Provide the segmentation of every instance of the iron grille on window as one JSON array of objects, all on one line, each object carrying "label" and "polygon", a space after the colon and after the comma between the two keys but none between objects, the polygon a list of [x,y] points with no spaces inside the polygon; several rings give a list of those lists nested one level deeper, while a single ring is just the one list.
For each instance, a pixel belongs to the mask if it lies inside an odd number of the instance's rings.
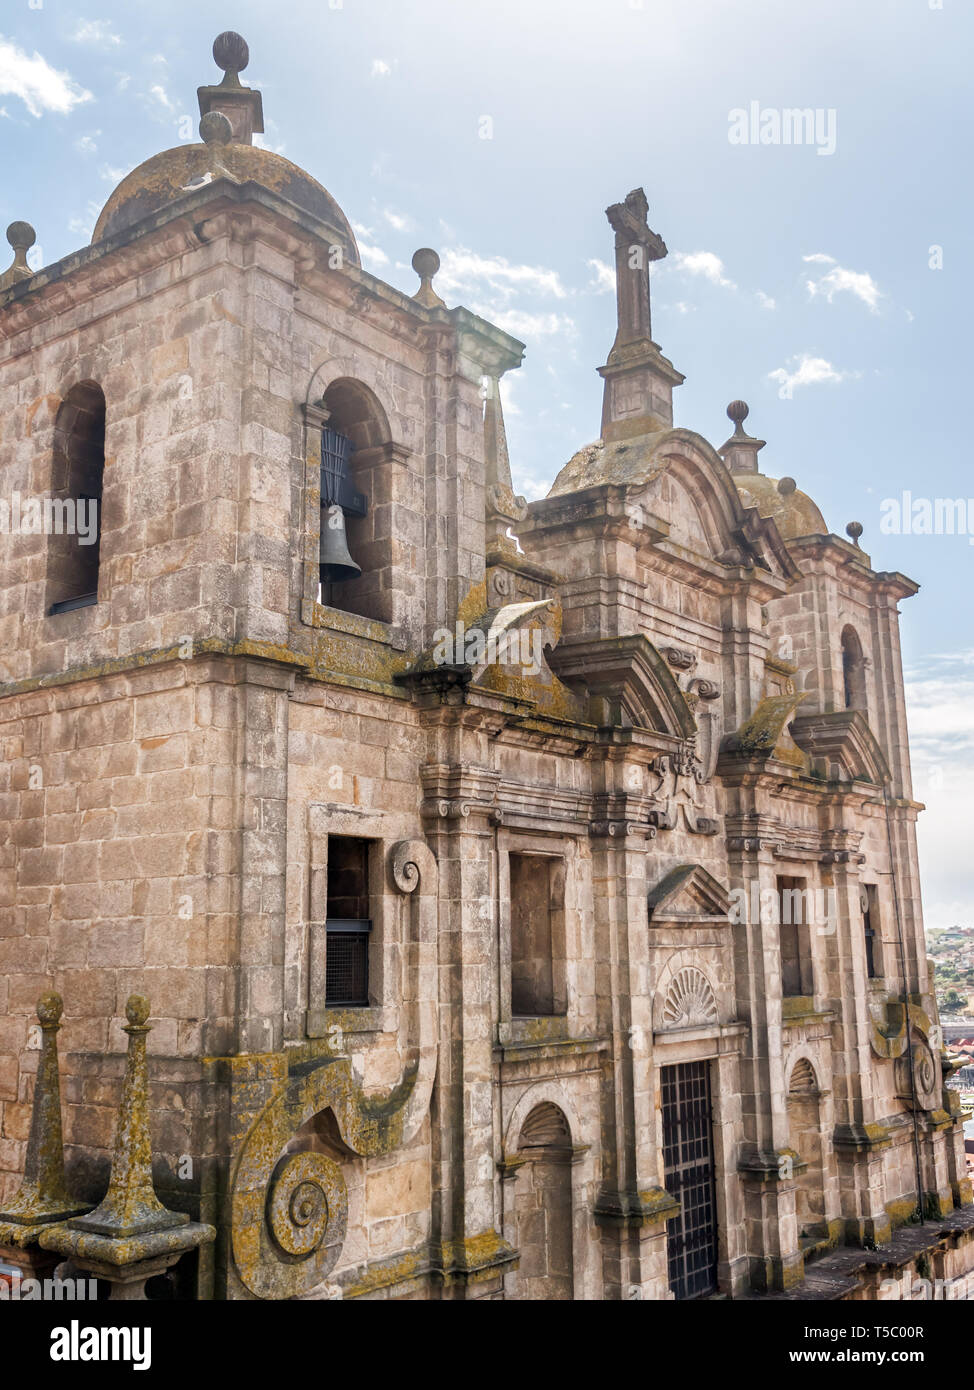
[{"label": "iron grille on window", "polygon": [[327,924],[326,988],[326,1002],[327,1006],[363,1007],[369,1005],[368,963],[369,951],[369,938],[372,928],[372,921],[352,919],[328,919]]},{"label": "iron grille on window", "polygon": [[717,1233],[709,1062],[693,1062],[661,1069],[664,1173],[665,1189],[681,1201],[681,1213],[667,1223],[669,1283],[677,1299],[690,1299],[716,1293]]}]

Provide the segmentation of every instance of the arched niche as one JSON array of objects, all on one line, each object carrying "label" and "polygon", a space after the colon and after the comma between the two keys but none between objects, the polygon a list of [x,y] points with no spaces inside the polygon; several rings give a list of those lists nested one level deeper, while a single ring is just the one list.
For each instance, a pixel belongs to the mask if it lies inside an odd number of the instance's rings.
[{"label": "arched niche", "polygon": [[521,1251],[517,1285],[519,1299],[533,1301],[569,1301],[574,1299],[572,1161],[574,1156],[569,1122],[562,1109],[551,1101],[543,1101],[532,1109],[521,1126],[517,1146],[518,1171],[515,1201],[516,1246]]},{"label": "arched niche", "polygon": [[788,1082],[787,1105],[790,1147],[799,1155],[800,1162],[796,1178],[796,1217],[800,1242],[805,1246],[814,1245],[828,1235],[828,1214],[826,1208],[826,1152],[821,1111],[821,1094],[814,1066],[808,1057],[799,1056],[792,1066]]}]

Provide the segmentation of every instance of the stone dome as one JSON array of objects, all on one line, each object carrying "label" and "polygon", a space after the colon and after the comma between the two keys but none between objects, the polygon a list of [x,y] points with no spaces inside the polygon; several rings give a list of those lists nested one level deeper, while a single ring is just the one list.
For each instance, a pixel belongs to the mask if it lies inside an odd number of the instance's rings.
[{"label": "stone dome", "polygon": [[560,471],[547,495],[551,497],[583,490],[588,487],[605,484],[629,485],[646,481],[660,472],[663,466],[655,457],[658,445],[672,433],[667,429],[629,439],[610,442],[599,440],[580,448]]},{"label": "stone dome", "polygon": [[756,507],[762,517],[773,519],[781,536],[786,541],[809,535],[829,535],[829,529],[818,507],[809,496],[796,488],[784,493],[779,491],[778,480],[760,473],[734,475],[734,480],[744,506]]},{"label": "stone dome", "polygon": [[[95,242],[128,230],[147,217],[201,187],[209,173],[213,179],[214,146],[201,143],[179,146],[151,157],[126,176],[110,196],[97,221],[91,241]],[[325,225],[343,248],[350,263],[361,264],[353,230],[335,199],[316,180],[282,155],[248,144],[230,143],[219,146],[219,161],[231,177],[241,183],[254,182],[281,196]]]}]

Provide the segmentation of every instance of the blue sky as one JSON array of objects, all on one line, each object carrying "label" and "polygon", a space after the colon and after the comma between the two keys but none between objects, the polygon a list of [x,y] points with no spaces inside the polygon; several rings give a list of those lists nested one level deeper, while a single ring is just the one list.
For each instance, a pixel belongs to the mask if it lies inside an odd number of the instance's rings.
[{"label": "blue sky", "polygon": [[[603,363],[614,333],[612,238],[603,209],[641,183],[671,255],[653,274],[653,335],[688,380],[675,394],[676,419],[719,445],[731,431],[723,409],[738,395],[751,403],[750,430],[768,441],[761,463],[773,476],[790,475],[815,498],[834,532],[858,518],[875,567],[905,572],[924,586],[902,609],[917,796],[929,805],[920,829],[927,925],[974,922],[969,822],[974,761],[974,609],[969,599],[974,550],[967,535],[881,534],[881,503],[889,497],[970,498],[974,536],[974,486],[967,445],[972,291],[969,55],[974,49],[974,8],[963,0],[820,0],[814,5],[765,0],[301,0],[238,0],[224,6],[187,0],[4,0],[0,17],[0,220],[31,220],[46,264],[87,242],[97,212],[123,174],[158,150],[197,136],[196,86],[219,80],[209,51],[216,32],[235,27],[249,40],[252,58],[244,80],[263,89],[267,143],[308,169],[335,195],[356,227],[367,268],[412,291],[411,252],[430,244],[444,256],[438,292],[491,318],[527,342],[526,363],[505,392],[515,484],[529,497],[541,496],[574,449],[598,436]],[[731,111],[812,107],[834,124],[835,152],[821,154],[815,144],[731,144]]]}]

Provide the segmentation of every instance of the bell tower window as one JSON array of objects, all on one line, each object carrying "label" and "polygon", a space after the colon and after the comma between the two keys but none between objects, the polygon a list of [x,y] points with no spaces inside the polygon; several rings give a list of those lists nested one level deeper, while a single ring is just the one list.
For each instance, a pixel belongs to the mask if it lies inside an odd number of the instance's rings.
[{"label": "bell tower window", "polygon": [[60,406],[56,420],[51,492],[52,533],[49,539],[47,571],[47,600],[49,613],[54,614],[97,604],[100,558],[102,494],[105,457],[106,400],[100,387],[91,381],[72,387]]},{"label": "bell tower window", "polygon": [[847,626],[843,629],[841,640],[843,680],[845,708],[866,711],[865,662],[861,641],[854,628]]},{"label": "bell tower window", "polygon": [[[395,552],[392,533],[393,505],[391,435],[386,413],[371,389],[348,377],[332,382],[315,406],[320,432],[320,537],[318,553],[318,602],[328,608],[386,623],[395,620],[393,558]],[[399,555],[401,564],[408,570],[408,556]]]}]

